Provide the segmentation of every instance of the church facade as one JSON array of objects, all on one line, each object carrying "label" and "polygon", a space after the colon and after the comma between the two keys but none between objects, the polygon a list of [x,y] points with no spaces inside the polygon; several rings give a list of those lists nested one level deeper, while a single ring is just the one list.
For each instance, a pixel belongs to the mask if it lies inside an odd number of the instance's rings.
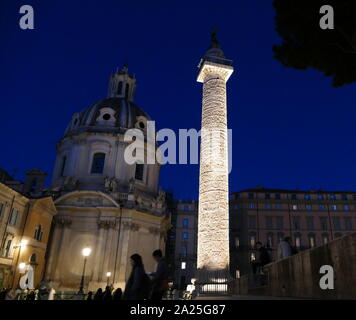
[{"label": "church facade", "polygon": [[170,225],[165,202],[165,192],[158,187],[160,168],[159,164],[148,164],[142,163],[128,164],[124,158],[124,152],[129,143],[124,140],[124,134],[130,129],[139,129],[146,138],[146,124],[150,119],[149,115],[134,103],[136,79],[128,73],[128,69],[125,67],[110,77],[107,99],[100,100],[85,110],[74,114],[62,138],[57,144],[57,154],[53,174],[51,190],[55,195],[55,204],[58,212],[54,224],[46,273],[46,279],[51,281],[57,290],[69,290],[78,291],[83,271],[84,258],[82,254],[82,248],[91,248],[91,254],[87,258],[84,279],[84,290],[95,290],[110,284],[123,289],[131,271],[130,256],[136,252],[142,256],[146,271],[154,271],[155,263],[151,255],[154,250],[159,248],[164,251],[167,231]]}]

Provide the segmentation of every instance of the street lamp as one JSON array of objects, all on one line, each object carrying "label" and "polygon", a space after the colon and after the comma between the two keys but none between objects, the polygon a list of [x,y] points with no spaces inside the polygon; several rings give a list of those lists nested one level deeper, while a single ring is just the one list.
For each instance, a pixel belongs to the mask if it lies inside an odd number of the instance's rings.
[{"label": "street lamp", "polygon": [[24,273],[25,271],[26,264],[24,263],[20,263],[18,267],[19,267],[20,273]]},{"label": "street lamp", "polygon": [[[19,249],[18,252],[17,259],[16,263],[14,267],[16,270],[16,264],[19,262],[22,249],[25,249],[28,244],[29,241],[26,239],[22,239],[18,245],[14,246],[14,249]],[[25,269],[26,266],[25,263],[20,263],[19,266],[20,274],[22,270],[26,270]],[[16,286],[15,285],[16,272],[14,272],[12,282],[12,287]],[[22,272],[23,273],[24,271]]]},{"label": "street lamp", "polygon": [[106,274],[107,278],[107,286],[109,286],[109,280],[111,276],[111,272],[107,272]]},{"label": "street lamp", "polygon": [[91,248],[87,248],[89,247],[82,249],[82,255],[84,256],[84,260],[83,271],[81,280],[80,284],[80,288],[78,293],[83,294],[84,283],[84,279],[86,264],[87,258],[91,253]]},{"label": "street lamp", "polygon": [[88,257],[91,253],[91,248],[87,248],[89,247],[85,248],[82,250],[82,254],[84,257]]},{"label": "street lamp", "polygon": [[21,241],[20,246],[21,248],[25,248],[27,246],[28,242],[29,241],[24,239],[22,240]]}]

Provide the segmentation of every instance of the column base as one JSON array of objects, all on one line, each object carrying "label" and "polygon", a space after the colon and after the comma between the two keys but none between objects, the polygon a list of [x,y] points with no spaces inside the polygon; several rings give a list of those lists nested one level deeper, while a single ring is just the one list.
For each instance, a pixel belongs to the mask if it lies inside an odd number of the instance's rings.
[{"label": "column base", "polygon": [[195,285],[198,296],[207,295],[229,295],[230,289],[229,291],[230,285],[234,280],[230,273],[228,269],[220,270],[216,270],[198,269],[197,272]]}]

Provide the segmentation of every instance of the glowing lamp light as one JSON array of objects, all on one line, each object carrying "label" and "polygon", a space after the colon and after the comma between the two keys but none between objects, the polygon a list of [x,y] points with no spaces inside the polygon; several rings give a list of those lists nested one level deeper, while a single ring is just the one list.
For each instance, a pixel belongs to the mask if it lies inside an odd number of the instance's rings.
[{"label": "glowing lamp light", "polygon": [[29,241],[24,239],[22,240],[21,241],[21,247],[23,248],[27,246],[28,242]]},{"label": "glowing lamp light", "polygon": [[111,272],[107,272],[106,275],[108,277],[112,276],[111,275]]},{"label": "glowing lamp light", "polygon": [[20,273],[22,270],[23,272],[26,266],[26,264],[24,263],[20,263],[19,265]]},{"label": "glowing lamp light", "polygon": [[85,248],[82,250],[82,254],[84,257],[88,257],[91,253],[91,248]]}]

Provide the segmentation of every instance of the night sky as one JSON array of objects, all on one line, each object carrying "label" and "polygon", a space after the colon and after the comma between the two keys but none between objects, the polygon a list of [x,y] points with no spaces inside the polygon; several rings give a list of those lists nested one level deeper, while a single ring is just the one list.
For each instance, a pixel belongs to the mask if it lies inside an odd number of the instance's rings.
[{"label": "night sky", "polygon": [[[0,21],[1,157],[0,166],[11,173],[17,168],[16,179],[22,179],[24,171],[31,168],[39,168],[51,174],[55,157],[55,144],[61,137],[73,113],[88,107],[98,100],[106,97],[108,78],[113,71],[128,61],[129,71],[137,76],[136,103],[154,119],[158,128],[185,129],[193,128],[200,129],[202,84],[196,82],[197,64],[209,45],[211,27],[217,25],[218,37],[226,57],[234,60],[235,71],[228,83],[228,123],[233,132],[233,167],[230,176],[230,192],[260,185],[264,187],[337,190],[356,190],[356,151],[355,144],[356,84],[336,89],[332,88],[330,79],[315,71],[299,71],[285,68],[273,58],[272,46],[281,42],[274,28],[274,11],[271,0],[197,1],[142,1],[98,0],[94,1],[44,0],[0,0]],[[163,188],[173,190],[177,198],[198,198],[198,165],[167,165],[162,168],[160,183]],[[19,9],[22,4],[33,5],[35,12],[35,30],[21,30],[18,23],[20,16]]]}]

